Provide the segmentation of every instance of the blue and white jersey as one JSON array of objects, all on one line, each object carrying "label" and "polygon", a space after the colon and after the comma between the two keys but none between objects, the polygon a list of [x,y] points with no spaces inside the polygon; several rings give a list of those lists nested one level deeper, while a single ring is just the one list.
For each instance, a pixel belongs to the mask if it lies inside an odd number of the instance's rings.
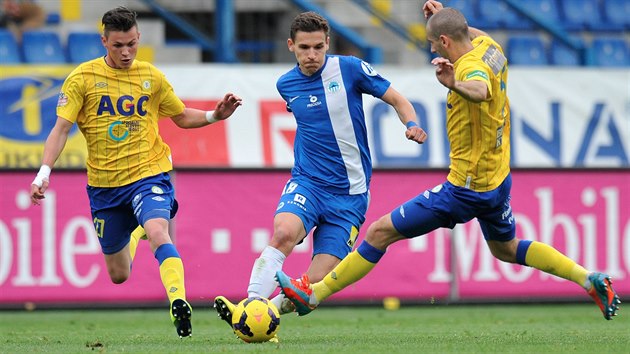
[{"label": "blue and white jersey", "polygon": [[368,192],[372,169],[362,98],[364,92],[380,99],[390,86],[390,82],[382,77],[367,63],[355,57],[327,55],[325,65],[311,76],[304,75],[297,66],[279,78],[276,85],[279,93],[286,102],[288,110],[294,114],[297,124],[297,128],[294,146],[294,158],[295,162],[292,172],[294,178],[306,177],[309,181],[334,193],[353,195]]}]

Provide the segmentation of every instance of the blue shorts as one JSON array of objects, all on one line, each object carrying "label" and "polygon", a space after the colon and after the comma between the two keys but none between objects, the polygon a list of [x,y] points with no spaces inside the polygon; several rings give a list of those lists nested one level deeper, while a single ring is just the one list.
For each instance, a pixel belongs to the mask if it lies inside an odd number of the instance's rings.
[{"label": "blue shorts", "polygon": [[461,187],[455,186],[449,182],[444,183],[424,192],[392,211],[391,215],[393,224],[397,231],[403,235],[410,238],[428,233],[438,228],[443,227],[453,228],[456,224],[467,222],[474,218],[478,218],[485,240],[509,241],[515,237],[515,220],[512,214],[512,209],[510,205],[511,177],[509,173],[502,184],[494,190],[486,192],[477,192]]},{"label": "blue shorts", "polygon": [[177,209],[177,202],[174,197],[174,190],[168,173],[163,173],[155,176],[149,177],[121,187],[108,188],[87,186],[87,191],[90,203],[92,217],[103,254],[113,254],[124,248],[129,242],[131,232],[139,225],[143,225],[148,219],[161,218],[168,220],[175,216]]},{"label": "blue shorts", "polygon": [[315,227],[313,234],[313,256],[320,254],[329,254],[341,259],[345,258],[352,249],[357,239],[360,227],[364,223],[369,201],[369,193],[354,195],[342,195],[331,193],[310,183],[303,179],[292,178],[285,185],[275,214],[286,212],[292,213],[301,219],[308,234],[311,229]]}]

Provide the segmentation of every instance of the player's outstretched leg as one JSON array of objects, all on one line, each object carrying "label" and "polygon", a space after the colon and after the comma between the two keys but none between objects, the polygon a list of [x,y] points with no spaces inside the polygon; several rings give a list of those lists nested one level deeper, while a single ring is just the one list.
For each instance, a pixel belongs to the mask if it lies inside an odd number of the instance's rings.
[{"label": "player's outstretched leg", "polygon": [[189,303],[185,300],[181,299],[177,299],[172,302],[171,307],[171,318],[179,336],[181,338],[190,336],[192,333],[192,326],[191,322],[192,312],[192,308]]},{"label": "player's outstretched leg", "polygon": [[219,318],[223,320],[232,328],[232,315],[236,306],[224,297],[222,296],[217,296],[214,301],[214,307],[217,312]]},{"label": "player's outstretched leg", "polygon": [[316,308],[316,305],[310,304],[310,297],[312,293],[312,289],[310,287],[310,282],[307,276],[303,275],[301,279],[297,280],[292,279],[286,275],[282,270],[276,272],[276,279],[280,286],[282,293],[295,305],[297,313],[301,316],[306,315]]},{"label": "player's outstretched leg", "polygon": [[618,296],[612,287],[612,281],[608,275],[598,272],[593,272],[588,275],[588,278],[591,283],[591,287],[588,291],[589,294],[600,308],[606,320],[612,320],[614,316],[616,316],[621,302]]}]

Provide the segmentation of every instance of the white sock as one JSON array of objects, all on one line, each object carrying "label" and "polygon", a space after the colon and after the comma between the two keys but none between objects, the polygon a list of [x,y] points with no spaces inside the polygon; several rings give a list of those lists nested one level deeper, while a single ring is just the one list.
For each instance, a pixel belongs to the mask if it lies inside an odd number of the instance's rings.
[{"label": "white sock", "polygon": [[283,262],[287,258],[282,252],[275,248],[268,245],[263,251],[260,256],[254,263],[251,274],[248,289],[248,297],[256,296],[269,298],[278,286],[275,277],[276,272],[282,269]]}]

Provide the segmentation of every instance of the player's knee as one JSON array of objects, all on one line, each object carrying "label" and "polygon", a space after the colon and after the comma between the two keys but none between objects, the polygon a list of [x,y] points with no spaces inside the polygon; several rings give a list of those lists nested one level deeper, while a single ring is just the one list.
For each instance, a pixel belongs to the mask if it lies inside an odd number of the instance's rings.
[{"label": "player's knee", "polygon": [[515,263],[515,257],[512,256],[506,253],[502,253],[498,254],[493,254],[495,257],[496,258],[504,262],[513,263]]},{"label": "player's knee", "polygon": [[109,270],[109,274],[111,281],[115,284],[120,284],[125,282],[129,277],[129,271],[113,270]]},{"label": "player's knee", "polygon": [[494,257],[504,262],[512,263],[516,263],[516,252],[507,247],[503,248],[491,248],[491,252]]},{"label": "player's knee", "polygon": [[390,223],[388,223],[382,218],[377,221],[371,224],[368,228],[365,240],[371,245],[382,250],[398,239],[396,237],[397,233],[390,227]]},{"label": "player's knee", "polygon": [[293,247],[296,242],[297,244],[297,236],[287,228],[280,225],[275,228],[274,233],[272,239],[271,245],[276,248]]}]

